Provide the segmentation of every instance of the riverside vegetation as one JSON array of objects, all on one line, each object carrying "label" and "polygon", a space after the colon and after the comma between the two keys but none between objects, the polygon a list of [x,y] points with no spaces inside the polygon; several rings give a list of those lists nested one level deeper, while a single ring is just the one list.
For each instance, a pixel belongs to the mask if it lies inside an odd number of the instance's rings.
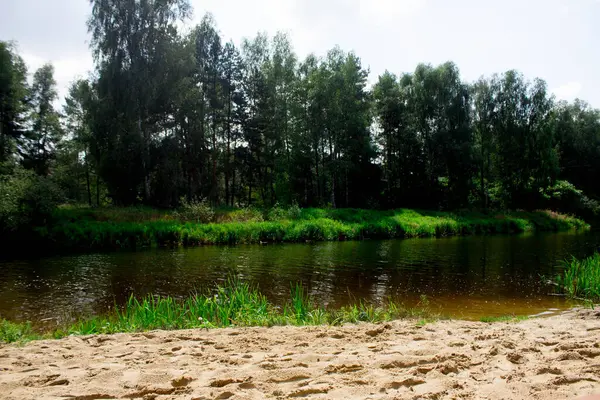
[{"label": "riverside vegetation", "polygon": [[[358,55],[335,47],[322,57],[311,54],[299,60],[287,34],[260,34],[237,45],[221,37],[214,18],[207,14],[196,28],[182,30],[180,21],[189,19],[192,10],[189,0],[108,1],[92,0],[88,25],[95,72],[71,84],[61,111],[54,108],[59,98],[52,64],[41,65],[29,82],[26,63],[13,42],[0,42],[0,256],[26,245],[35,250],[91,251],[141,247],[417,237],[577,229],[587,226],[582,220],[543,209],[569,213],[590,221],[600,217],[600,111],[581,101],[557,102],[542,79],[529,80],[514,69],[466,83],[454,63],[416,65],[415,70],[398,76],[384,71],[369,88],[369,72]],[[564,276],[563,288],[590,296],[592,268],[573,267],[573,274]],[[86,320],[89,325],[124,324],[122,317],[145,310],[135,299],[111,318]],[[2,335],[28,337],[29,328],[3,321]],[[148,306],[173,311],[186,306],[168,299],[146,300]],[[63,207],[59,204],[85,204],[96,209]],[[135,329],[162,325],[145,325],[133,317]],[[290,316],[272,308],[270,315]],[[447,212],[414,210],[415,206]],[[463,209],[484,211],[450,212]]]},{"label": "riverside vegetation", "polygon": [[[15,43],[0,40],[0,143],[0,242],[6,249],[23,242],[36,248],[92,250],[155,245],[185,245],[454,235],[458,234],[563,229],[584,225],[577,219],[532,210],[550,209],[592,221],[600,216],[600,192],[597,183],[600,164],[600,112],[582,101],[556,102],[542,79],[529,80],[514,70],[466,83],[452,61],[436,66],[420,63],[414,71],[398,76],[386,71],[369,87],[369,72],[358,55],[335,47],[324,56],[299,59],[288,36],[260,34],[237,45],[221,37],[215,19],[208,13],[194,29],[182,31],[178,20],[188,20],[192,11],[189,0],[110,1],[92,0],[88,26],[95,73],[72,82],[61,111],[54,108],[59,98],[52,64],[40,66],[29,83],[27,66]],[[172,211],[138,212],[128,208],[105,211],[104,207],[146,206]],[[96,206],[97,211],[55,209],[61,204]],[[413,211],[416,207],[432,210],[485,210],[481,213]],[[185,213],[186,208],[202,212],[201,222]],[[502,214],[502,210],[529,210]],[[118,219],[125,214],[142,217]],[[162,218],[144,218],[153,213]]]},{"label": "riverside vegetation", "polygon": [[345,323],[370,322],[380,322],[403,318],[412,318],[424,321],[439,317],[429,310],[427,297],[422,297],[420,304],[413,308],[406,308],[390,299],[382,306],[360,302],[334,310],[330,310],[311,301],[303,286],[298,284],[292,286],[289,301],[282,306],[274,305],[256,288],[231,278],[227,283],[217,286],[216,291],[195,294],[180,300],[169,297],[161,297],[149,296],[139,300],[132,296],[121,308],[116,306],[108,314],[79,319],[77,321],[43,333],[33,328],[30,323],[16,323],[0,319],[0,342],[18,342],[46,338],[60,338],[73,334],[77,335],[104,334],[122,332],[136,332],[159,329],[213,328],[239,326],[317,325],[339,325]]},{"label": "riverside vegetation", "polygon": [[586,259],[578,259],[574,257],[564,262],[564,269],[563,273],[556,276],[555,280],[560,292],[572,298],[576,298],[588,300],[592,302],[600,302],[600,254],[596,253]]},{"label": "riverside vegetation", "polygon": [[177,211],[164,211],[145,208],[58,208],[46,226],[40,226],[24,233],[27,241],[35,244],[39,249],[85,251],[158,246],[194,246],[210,244],[228,244],[321,241],[423,237],[439,237],[455,235],[526,232],[531,231],[558,231],[586,228],[588,224],[577,218],[548,211],[498,213],[464,212],[440,212],[402,209],[385,211],[354,209],[301,209],[296,206],[285,208],[277,206],[266,211],[253,208],[239,209],[213,209],[204,203],[187,203]]},{"label": "riverside vegetation", "polygon": [[[85,204],[96,207],[141,205],[166,209],[180,208],[182,197],[189,202],[205,200],[212,206],[273,208],[277,203],[305,208],[431,209],[438,210],[480,209],[485,210],[550,209],[591,220],[600,216],[600,188],[596,181],[600,171],[600,111],[580,100],[569,103],[556,100],[542,79],[529,79],[513,69],[466,83],[455,63],[447,62],[440,65],[418,64],[412,72],[393,74],[399,67],[392,65],[378,77],[371,77],[360,56],[336,46],[323,55],[297,56],[290,37],[281,32],[270,38],[265,32],[236,44],[221,35],[214,17],[207,13],[197,26],[181,29],[192,13],[190,0],[90,1],[89,42],[94,61],[94,72],[73,82],[59,111],[55,106],[60,101],[52,64],[42,65],[29,80],[27,66],[15,42],[0,40],[0,230],[9,235],[21,225],[47,225],[45,212],[54,203]],[[191,241],[221,234],[189,234]],[[339,228],[324,229],[326,236]]]}]

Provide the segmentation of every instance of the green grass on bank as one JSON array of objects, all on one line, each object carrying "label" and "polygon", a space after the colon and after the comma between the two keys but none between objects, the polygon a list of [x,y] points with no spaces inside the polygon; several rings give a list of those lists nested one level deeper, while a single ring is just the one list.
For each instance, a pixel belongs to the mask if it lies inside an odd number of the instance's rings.
[{"label": "green grass on bank", "polygon": [[596,253],[592,256],[581,260],[574,257],[569,260],[565,261],[564,269],[563,273],[556,276],[555,280],[560,292],[563,293],[569,297],[589,300],[593,302],[600,302],[600,254]]},{"label": "green grass on bank", "polygon": [[0,318],[0,343],[9,343],[26,341],[40,339],[43,337],[41,334],[33,330],[30,323],[17,323],[11,322]]},{"label": "green grass on bank", "polygon": [[58,328],[53,331],[42,333],[34,331],[29,324],[19,324],[0,319],[0,342],[20,342],[44,338],[59,338],[69,335],[110,334],[120,332],[138,332],[159,329],[168,330],[198,328],[213,328],[237,326],[328,325],[338,325],[346,323],[371,322],[380,322],[403,318],[410,318],[431,320],[436,318],[425,303],[413,308],[406,308],[401,305],[391,301],[380,307],[362,302],[337,309],[327,309],[312,302],[302,285],[292,286],[289,301],[282,306],[276,306],[268,301],[258,290],[245,283],[230,281],[225,285],[217,287],[216,293],[197,294],[182,300],[176,300],[170,297],[157,297],[149,296],[140,300],[131,297],[124,306],[116,308],[108,314],[81,319],[70,325]]},{"label": "green grass on bank", "polygon": [[35,228],[35,233],[28,238],[38,245],[57,250],[104,250],[153,246],[194,246],[210,244],[225,244],[324,241],[425,237],[439,237],[455,235],[513,233],[532,231],[557,231],[586,228],[585,222],[576,218],[547,211],[525,212],[514,212],[502,214],[469,212],[455,213],[402,209],[386,211],[354,209],[301,209],[297,207],[286,209],[277,207],[269,210],[244,209],[214,210],[201,208],[197,213],[172,212],[141,208],[78,208],[56,210],[54,221],[47,226]]}]

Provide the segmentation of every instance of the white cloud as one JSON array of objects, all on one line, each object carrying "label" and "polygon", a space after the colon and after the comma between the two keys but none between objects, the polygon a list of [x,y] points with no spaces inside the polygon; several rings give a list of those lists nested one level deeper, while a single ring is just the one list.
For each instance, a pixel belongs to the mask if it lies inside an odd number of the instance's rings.
[{"label": "white cloud", "polygon": [[360,16],[371,24],[398,22],[395,20],[413,16],[425,8],[426,2],[425,0],[359,0]]},{"label": "white cloud", "polygon": [[582,89],[582,83],[573,81],[552,89],[552,91],[559,100],[563,100],[572,101],[578,96]]}]

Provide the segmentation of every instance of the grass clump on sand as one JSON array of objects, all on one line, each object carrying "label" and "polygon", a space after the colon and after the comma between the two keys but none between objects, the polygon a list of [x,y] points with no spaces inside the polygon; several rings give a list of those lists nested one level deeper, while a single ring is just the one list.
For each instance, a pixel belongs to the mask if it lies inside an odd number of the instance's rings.
[{"label": "grass clump on sand", "polygon": [[567,295],[568,297],[589,300],[593,302],[600,302],[600,253],[595,253],[594,255],[581,260],[574,257],[564,262],[564,271],[560,274],[556,276],[555,280],[560,292]]},{"label": "grass clump on sand", "polygon": [[456,213],[402,209],[385,211],[354,209],[301,209],[296,206],[288,208],[276,207],[268,210],[248,209],[210,209],[206,204],[196,204],[185,210],[172,212],[143,208],[63,208],[56,211],[53,222],[46,227],[39,227],[27,238],[32,245],[58,250],[78,250],[88,251],[155,246],[194,246],[212,244],[228,244],[284,242],[325,241],[422,237],[437,237],[476,234],[514,233],[532,231],[556,231],[587,228],[586,223],[576,218],[547,211],[505,213],[501,214],[470,212]]},{"label": "grass clump on sand", "polygon": [[33,330],[30,323],[14,323],[0,318],[0,342],[10,343],[14,342],[18,342],[37,339],[41,337],[40,335]]},{"label": "grass clump on sand", "polygon": [[381,322],[404,318],[426,318],[431,319],[436,316],[424,305],[409,309],[390,300],[383,307],[363,302],[337,309],[329,309],[315,304],[309,297],[302,285],[292,286],[290,300],[282,306],[277,306],[268,301],[259,291],[248,284],[232,280],[226,284],[218,286],[215,292],[193,295],[181,300],[168,297],[148,296],[139,300],[132,295],[122,307],[116,307],[107,314],[82,319],[72,324],[41,335],[33,331],[29,324],[16,324],[1,320],[0,341],[9,342],[32,340],[42,338],[58,338],[70,335],[108,334],[122,332],[137,332],[158,329],[170,330],[179,329],[251,326],[314,325],[338,325],[346,323],[371,322]]}]

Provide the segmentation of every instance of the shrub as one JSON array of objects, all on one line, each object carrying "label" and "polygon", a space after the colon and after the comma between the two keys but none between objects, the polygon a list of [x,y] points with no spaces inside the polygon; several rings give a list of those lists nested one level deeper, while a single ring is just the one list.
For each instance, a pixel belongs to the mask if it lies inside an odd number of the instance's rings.
[{"label": "shrub", "polygon": [[229,211],[217,217],[218,222],[260,222],[264,221],[264,216],[261,210],[251,207],[247,207],[241,209]]},{"label": "shrub", "polygon": [[598,201],[589,198],[581,191],[568,181],[561,180],[556,182],[553,186],[540,190],[541,196],[545,201],[548,208],[563,212],[575,214],[587,219],[597,219],[600,215],[600,205]]},{"label": "shrub", "polygon": [[13,175],[0,177],[0,225],[4,231],[14,231],[25,222],[24,217],[20,211],[22,202],[25,197],[26,192],[34,176],[26,171],[20,171],[21,173]]},{"label": "shrub", "polygon": [[31,223],[35,225],[44,225],[51,216],[53,212],[64,199],[60,188],[48,178],[36,176],[32,181],[27,190],[21,204],[21,212],[24,213]]},{"label": "shrub", "polygon": [[280,220],[287,219],[287,211],[283,208],[277,203],[271,208],[271,209],[266,212],[266,219],[270,221],[278,221]]},{"label": "shrub", "polygon": [[181,208],[177,212],[177,217],[182,220],[185,221],[201,223],[209,223],[214,221],[215,212],[205,200],[201,201],[192,201],[188,202],[187,200],[183,199],[181,201]]},{"label": "shrub", "polygon": [[44,225],[51,216],[62,198],[60,190],[49,178],[37,176],[31,171],[16,167],[11,175],[0,177],[0,225],[5,233],[15,231],[28,225]]},{"label": "shrub", "polygon": [[302,211],[298,204],[294,203],[289,207],[287,212],[289,220],[290,219],[295,220],[300,219],[302,215]]}]

